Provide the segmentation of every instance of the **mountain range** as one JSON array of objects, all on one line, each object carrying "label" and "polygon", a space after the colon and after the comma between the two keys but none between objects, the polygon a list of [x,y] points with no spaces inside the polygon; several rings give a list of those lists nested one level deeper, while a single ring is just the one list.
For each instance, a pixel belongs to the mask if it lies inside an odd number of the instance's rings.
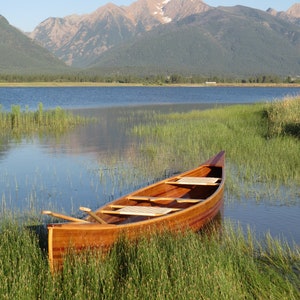
[{"label": "mountain range", "polygon": [[19,30],[9,24],[7,20],[2,16],[0,14],[0,74],[9,73],[27,74],[36,73],[64,72],[68,69],[66,65],[53,54],[29,38]]},{"label": "mountain range", "polygon": [[[75,68],[89,72],[107,74],[115,73],[154,74],[171,73],[213,75],[251,76],[257,74],[300,75],[300,3],[294,5],[285,12],[278,12],[271,8],[265,11],[243,6],[225,7],[212,7],[200,0],[139,0],[128,6],[118,6],[110,3],[99,8],[91,14],[67,16],[63,18],[48,18],[37,26],[28,36],[9,25],[3,16],[0,20],[0,37],[9,29],[15,34],[8,37],[9,43],[0,43],[0,73],[11,68],[23,68],[21,62],[15,66],[14,59],[6,59],[2,61],[3,54],[19,57],[19,61],[27,62],[42,72],[45,67],[38,65],[44,63],[49,66],[46,70],[65,70]],[[27,56],[22,61],[22,54]],[[27,42],[21,45],[20,40]],[[14,50],[10,53],[9,46]],[[39,51],[39,56],[33,51]]]}]

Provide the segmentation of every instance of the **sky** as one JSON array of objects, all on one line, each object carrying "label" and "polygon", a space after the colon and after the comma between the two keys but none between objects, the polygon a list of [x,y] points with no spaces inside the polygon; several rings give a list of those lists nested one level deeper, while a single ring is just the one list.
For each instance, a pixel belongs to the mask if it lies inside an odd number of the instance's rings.
[{"label": "sky", "polygon": [[[111,2],[119,6],[123,5],[127,6],[136,1],[137,0],[49,0],[45,1],[41,0],[8,0],[6,1],[1,1],[0,8],[0,14],[6,18],[10,24],[24,31],[31,32],[40,23],[49,17],[63,17],[74,14],[80,15],[90,13],[102,6],[110,2]],[[266,10],[271,7],[279,11],[285,11],[295,3],[297,3],[297,0],[203,0],[203,2],[213,7],[220,6],[227,6],[242,5],[263,10]]]}]

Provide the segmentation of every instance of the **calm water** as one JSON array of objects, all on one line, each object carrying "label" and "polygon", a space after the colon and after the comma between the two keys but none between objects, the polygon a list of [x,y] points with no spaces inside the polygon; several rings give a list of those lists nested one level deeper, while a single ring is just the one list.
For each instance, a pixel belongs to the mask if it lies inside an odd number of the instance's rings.
[{"label": "calm water", "polygon": [[11,87],[9,88],[0,88],[0,103],[4,109],[10,109],[11,105],[20,105],[24,110],[27,105],[29,109],[36,109],[39,102],[43,103],[45,108],[50,108],[58,106],[65,108],[109,107],[120,106],[128,106],[158,104],[193,104],[208,103],[213,104],[236,103],[251,103],[261,101],[271,101],[277,98],[281,98],[287,95],[295,95],[300,93],[300,88],[243,88],[237,87],[233,88],[221,87],[171,87],[173,88],[165,87],[65,87],[17,88]]},{"label": "calm water", "polygon": [[[23,108],[36,109],[39,102],[42,102],[45,108],[52,108],[58,106],[74,110],[78,113],[98,117],[99,123],[75,129],[60,137],[35,137],[29,140],[3,140],[0,144],[0,184],[1,196],[0,209],[38,210],[49,209],[79,216],[79,206],[88,206],[94,209],[106,202],[151,182],[156,179],[146,177],[133,169],[130,162],[138,148],[138,141],[128,135],[126,129],[133,124],[124,125],[120,120],[132,112],[140,110],[140,106],[151,111],[186,111],[196,108],[203,109],[216,105],[240,103],[252,103],[260,101],[272,101],[288,95],[300,94],[300,88],[225,88],[215,87],[195,88],[137,87],[73,87],[71,88],[0,88],[0,103],[5,110],[9,110],[11,106],[18,104]],[[245,228],[248,224],[260,234],[269,230],[273,236],[285,237],[300,244],[300,206],[299,201],[294,205],[289,206],[264,203],[256,204],[255,199],[244,201],[229,201],[225,201],[225,217],[241,223]],[[133,122],[143,122],[137,119]],[[125,176],[126,170],[130,170]]]}]

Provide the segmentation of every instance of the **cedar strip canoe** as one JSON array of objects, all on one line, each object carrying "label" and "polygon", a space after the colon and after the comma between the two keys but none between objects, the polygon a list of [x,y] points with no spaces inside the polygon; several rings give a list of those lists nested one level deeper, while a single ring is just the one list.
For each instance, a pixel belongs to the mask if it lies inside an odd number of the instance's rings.
[{"label": "cedar strip canoe", "polygon": [[[197,231],[216,216],[223,204],[225,173],[224,166],[226,154],[222,151],[198,167],[194,169],[145,187],[113,201],[93,212],[85,208],[80,208],[90,214],[85,220],[75,219],[68,222],[48,224],[48,251],[50,267],[54,271],[62,268],[64,257],[71,249],[77,253],[87,249],[100,249],[104,252],[108,251],[121,235],[132,240],[161,230],[182,231],[189,229]],[[53,214],[54,217],[61,214]]]}]

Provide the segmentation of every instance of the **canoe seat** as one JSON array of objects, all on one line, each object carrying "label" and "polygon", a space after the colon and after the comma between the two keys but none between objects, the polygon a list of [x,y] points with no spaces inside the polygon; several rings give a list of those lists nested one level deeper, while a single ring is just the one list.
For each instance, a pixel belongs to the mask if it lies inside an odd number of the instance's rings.
[{"label": "canoe seat", "polygon": [[[102,210],[99,212],[107,214],[130,215],[145,216],[151,216],[155,217],[165,215],[171,212],[177,211],[181,209],[179,209],[163,207],[141,206],[124,206],[116,210]],[[117,208],[121,206],[116,205],[116,206],[112,205],[111,208]]]},{"label": "canoe seat", "polygon": [[173,180],[175,181],[166,181],[167,184],[180,185],[197,185],[214,186],[219,185],[219,180],[220,182],[221,178],[211,177],[178,177],[180,178]]},{"label": "canoe seat", "polygon": [[205,199],[198,199],[184,198],[166,197],[159,197],[145,196],[133,195],[127,197],[128,200],[141,201],[155,202],[164,201],[175,201],[178,203],[197,203],[205,201]]}]

